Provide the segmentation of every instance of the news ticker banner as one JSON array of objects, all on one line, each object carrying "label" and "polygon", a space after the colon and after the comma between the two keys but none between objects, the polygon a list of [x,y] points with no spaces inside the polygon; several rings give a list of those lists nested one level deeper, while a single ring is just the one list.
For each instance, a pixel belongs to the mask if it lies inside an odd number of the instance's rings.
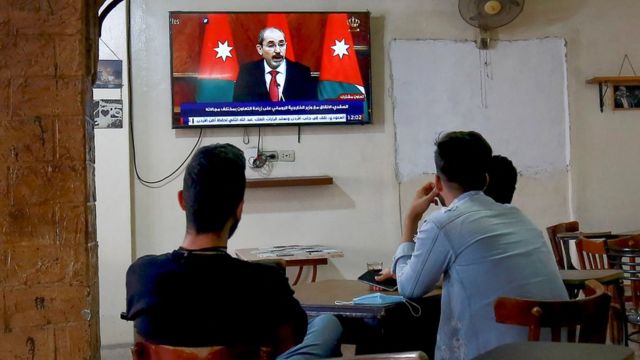
[{"label": "news ticker banner", "polygon": [[181,103],[181,116],[183,120],[183,126],[222,125],[267,125],[290,124],[305,124],[354,123],[364,123],[364,100],[340,100],[338,101],[298,101],[264,102],[226,103]]}]

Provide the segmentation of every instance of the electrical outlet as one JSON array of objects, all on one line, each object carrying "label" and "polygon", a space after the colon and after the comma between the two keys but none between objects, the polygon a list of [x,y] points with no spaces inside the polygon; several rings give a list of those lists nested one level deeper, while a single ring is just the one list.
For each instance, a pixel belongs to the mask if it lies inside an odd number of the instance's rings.
[{"label": "electrical outlet", "polygon": [[294,162],[295,160],[295,151],[293,150],[283,150],[278,152],[279,156],[278,155],[278,160],[284,162]]},{"label": "electrical outlet", "polygon": [[268,161],[274,162],[278,161],[278,152],[276,151],[262,151],[261,153],[267,160]]}]

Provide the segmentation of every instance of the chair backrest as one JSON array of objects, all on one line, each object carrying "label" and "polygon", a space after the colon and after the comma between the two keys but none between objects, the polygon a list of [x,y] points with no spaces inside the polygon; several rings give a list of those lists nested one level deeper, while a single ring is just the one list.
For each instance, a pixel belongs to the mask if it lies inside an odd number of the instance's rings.
[{"label": "chair backrest", "polygon": [[556,342],[561,341],[561,328],[567,328],[567,342],[576,342],[576,332],[579,328],[577,342],[585,343],[606,343],[607,329],[609,315],[610,295],[606,293],[603,286],[595,280],[587,280],[585,290],[588,296],[582,299],[553,301],[549,300],[538,300],[504,297],[499,297],[494,304],[494,312],[497,323],[526,326],[529,328],[528,341],[540,341],[540,328],[551,328],[552,340]]},{"label": "chair backrest", "polygon": [[131,348],[133,360],[233,360],[237,359],[258,360],[264,360],[272,358],[266,350],[258,348],[240,347],[227,347],[223,346],[205,347],[190,348],[186,347],[176,347],[164,345],[153,344],[143,340],[137,340],[132,349]]},{"label": "chair backrest", "polygon": [[580,269],[584,270],[591,269],[609,269],[609,266],[606,255],[605,240],[594,240],[583,237],[579,237],[575,242],[575,245],[579,261]]},{"label": "chair backrest", "polygon": [[560,270],[566,269],[565,260],[564,256],[566,255],[568,259],[569,254],[564,254],[564,253],[561,241],[557,238],[557,234],[565,232],[575,232],[579,231],[579,225],[578,221],[571,221],[553,225],[546,228],[549,239],[551,246],[557,265]]},{"label": "chair backrest", "polygon": [[631,298],[634,308],[640,307],[640,235],[632,235],[628,236],[606,240],[605,247],[610,268],[623,270],[625,283],[628,284],[631,291]]}]

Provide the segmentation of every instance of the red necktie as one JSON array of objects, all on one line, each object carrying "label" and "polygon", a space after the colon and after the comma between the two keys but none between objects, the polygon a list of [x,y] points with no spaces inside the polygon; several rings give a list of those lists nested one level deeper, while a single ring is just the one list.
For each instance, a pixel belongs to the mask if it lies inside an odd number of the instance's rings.
[{"label": "red necktie", "polygon": [[269,94],[272,102],[273,101],[278,101],[279,97],[279,93],[278,84],[276,78],[278,71],[274,70],[272,70],[268,73],[272,75],[269,85]]}]

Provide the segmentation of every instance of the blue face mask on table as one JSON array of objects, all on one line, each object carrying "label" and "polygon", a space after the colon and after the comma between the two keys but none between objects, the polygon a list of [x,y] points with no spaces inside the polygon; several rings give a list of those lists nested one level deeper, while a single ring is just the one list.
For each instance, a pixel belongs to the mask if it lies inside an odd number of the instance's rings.
[{"label": "blue face mask on table", "polygon": [[404,297],[396,295],[388,295],[380,293],[373,293],[360,296],[355,298],[351,301],[335,301],[335,305],[382,305],[403,302],[407,305],[410,311],[413,315],[417,317],[421,315],[421,310],[420,306],[413,302],[404,298]]},{"label": "blue face mask on table", "polygon": [[402,302],[405,300],[402,296],[394,295],[388,295],[380,293],[373,293],[354,298],[352,301],[353,304],[374,305],[378,305],[389,304],[393,303]]}]

